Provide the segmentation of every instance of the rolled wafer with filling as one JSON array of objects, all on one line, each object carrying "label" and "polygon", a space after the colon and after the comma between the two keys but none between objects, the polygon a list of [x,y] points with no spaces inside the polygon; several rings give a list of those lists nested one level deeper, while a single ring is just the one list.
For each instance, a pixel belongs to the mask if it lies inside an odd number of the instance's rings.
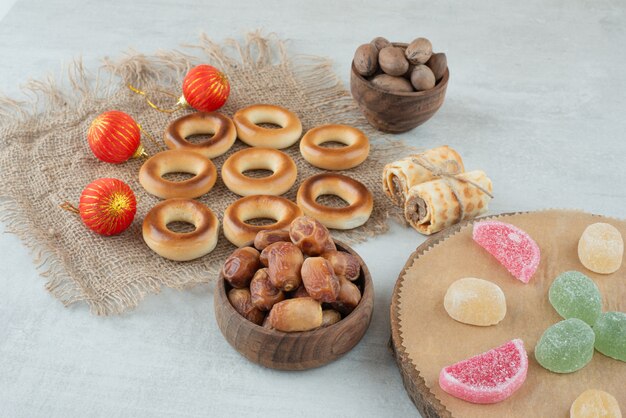
[{"label": "rolled wafer with filling", "polygon": [[[445,177],[419,184],[409,189],[404,208],[405,217],[412,227],[422,234],[430,235],[463,220],[473,218],[487,212],[488,204],[492,190],[492,182],[483,171],[476,170],[459,174],[454,177]],[[490,193],[485,193],[481,188]]]},{"label": "rolled wafer with filling", "polygon": [[[403,206],[409,189],[415,185],[429,181],[439,177],[429,168],[435,168],[453,174],[457,174],[464,171],[464,166],[461,156],[453,149],[446,145],[431,149],[419,154],[412,155],[386,165],[383,170],[383,190],[396,206]],[[432,165],[432,167],[425,167],[418,162],[420,159],[426,163]]]}]

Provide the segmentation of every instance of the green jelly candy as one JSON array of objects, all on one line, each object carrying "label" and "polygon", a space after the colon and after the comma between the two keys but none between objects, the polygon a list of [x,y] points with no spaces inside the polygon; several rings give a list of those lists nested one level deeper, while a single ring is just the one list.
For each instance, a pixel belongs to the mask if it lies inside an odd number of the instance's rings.
[{"label": "green jelly candy", "polygon": [[600,291],[595,283],[587,276],[577,271],[569,271],[563,273],[556,278],[552,284],[549,291],[549,298],[550,302],[557,312],[565,319],[574,318],[581,319],[591,326],[593,326],[601,312],[602,303]]},{"label": "green jelly candy", "polygon": [[591,327],[582,320],[575,318],[570,318],[557,323],[548,328],[541,337],[535,348],[535,357],[541,366],[551,371],[558,373],[570,373],[580,369],[590,362],[593,357],[595,336]]},{"label": "green jelly candy", "polygon": [[620,312],[605,312],[600,315],[593,327],[596,337],[595,344],[595,348],[601,353],[612,358],[626,362],[626,313]]}]

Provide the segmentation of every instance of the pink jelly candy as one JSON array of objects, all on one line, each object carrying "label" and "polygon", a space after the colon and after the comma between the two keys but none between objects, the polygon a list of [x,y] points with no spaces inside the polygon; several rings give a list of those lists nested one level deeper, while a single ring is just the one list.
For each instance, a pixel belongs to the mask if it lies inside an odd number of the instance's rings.
[{"label": "pink jelly candy", "polygon": [[497,403],[511,396],[525,382],[528,366],[528,360],[523,341],[519,339],[514,339],[496,348],[444,368],[440,371],[439,384],[443,390],[453,396],[466,401],[479,404]]},{"label": "pink jelly candy", "polygon": [[540,250],[537,244],[527,233],[513,225],[507,223],[496,221],[483,221],[474,224],[473,233],[473,239],[499,261],[511,274],[524,283],[528,283],[538,267],[540,259]]}]

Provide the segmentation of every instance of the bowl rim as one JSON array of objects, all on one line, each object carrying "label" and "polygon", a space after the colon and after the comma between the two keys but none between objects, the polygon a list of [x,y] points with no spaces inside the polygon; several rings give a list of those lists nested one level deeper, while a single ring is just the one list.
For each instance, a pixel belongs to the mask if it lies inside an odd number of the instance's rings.
[{"label": "bowl rim", "polygon": [[[227,309],[230,313],[235,315],[258,331],[267,333],[270,335],[280,336],[283,338],[293,338],[312,337],[326,332],[334,327],[351,318],[355,312],[365,309],[363,301],[367,293],[372,293],[372,302],[373,300],[373,283],[370,272],[362,258],[351,247],[339,240],[332,238],[336,245],[346,252],[356,256],[359,261],[362,270],[364,282],[361,300],[352,312],[336,323],[326,327],[320,327],[309,331],[287,332],[276,330],[272,328],[266,328],[253,322],[248,320],[237,312],[229,302],[226,290],[226,284],[221,269],[219,274],[218,281],[215,291],[223,292],[223,296],[228,303],[225,304]],[[241,246],[240,248],[254,246],[252,241]],[[373,310],[373,302],[372,304],[372,312]]]},{"label": "bowl rim", "polygon": [[[439,82],[431,89],[422,91],[404,92],[396,92],[382,89],[379,87],[374,85],[362,75],[356,71],[354,64],[354,58],[351,62],[351,73],[358,78],[370,88],[375,91],[396,96],[411,97],[415,97],[428,96],[437,93],[445,87],[449,80],[449,66],[447,66],[443,76]],[[392,42],[392,45],[396,46],[405,47],[409,45],[406,43]]]}]

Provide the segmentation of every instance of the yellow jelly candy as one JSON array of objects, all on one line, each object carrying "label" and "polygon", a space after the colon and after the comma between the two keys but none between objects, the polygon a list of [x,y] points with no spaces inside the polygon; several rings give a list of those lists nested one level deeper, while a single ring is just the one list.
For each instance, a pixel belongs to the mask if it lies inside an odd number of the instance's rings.
[{"label": "yellow jelly candy", "polygon": [[463,278],[456,281],[449,286],[444,298],[444,307],[448,314],[454,319],[460,322],[473,325],[484,326],[494,325],[501,321],[505,316],[506,312],[506,301],[504,293],[497,285],[489,281],[477,278]]},{"label": "yellow jelly candy", "polygon": [[578,255],[581,262],[586,268],[594,272],[604,274],[609,274],[613,273],[619,269],[621,265],[624,251],[624,244],[623,239],[619,231],[612,225],[605,223],[595,223],[588,226],[581,236],[578,246]]},{"label": "yellow jelly candy", "polygon": [[622,416],[617,400],[610,394],[600,390],[590,389],[579,395],[573,403],[570,410],[570,418],[621,418]]}]

